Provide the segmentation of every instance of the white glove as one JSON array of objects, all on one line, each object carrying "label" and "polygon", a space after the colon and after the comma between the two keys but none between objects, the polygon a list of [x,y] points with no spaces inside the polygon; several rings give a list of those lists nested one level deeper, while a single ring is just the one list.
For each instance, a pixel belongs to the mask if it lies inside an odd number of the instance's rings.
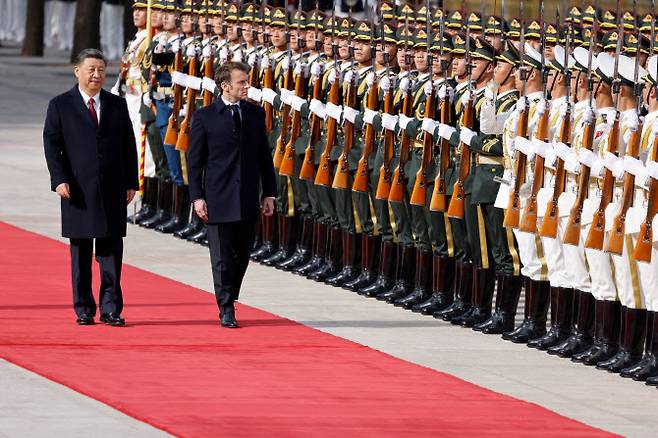
[{"label": "white glove", "polygon": [[438,98],[442,100],[449,96],[450,101],[452,102],[454,94],[454,92],[453,88],[448,86],[444,84],[439,87],[438,92]]},{"label": "white glove", "polygon": [[399,121],[398,119],[400,129],[402,130],[406,130],[407,126],[413,118],[408,117],[403,114],[399,114]]},{"label": "white glove", "polygon": [[266,55],[264,55],[261,59],[260,66],[261,70],[264,70],[268,68],[269,66],[270,60],[268,56]]},{"label": "white glove", "polygon": [[426,118],[424,118],[422,123],[421,125],[421,129],[431,135],[434,135],[437,128],[440,124],[440,123],[432,119]]},{"label": "white glove", "polygon": [[424,92],[426,96],[430,96],[433,92],[434,89],[434,85],[431,80],[429,81],[427,81],[424,86]]},{"label": "white glove", "polygon": [[496,97],[492,89],[488,87],[485,87],[485,98],[490,101],[494,102]]},{"label": "white glove", "polygon": [[307,76],[308,78],[308,65],[300,62],[295,66],[294,73],[294,75],[297,76],[301,74],[306,78]]},{"label": "white glove", "polygon": [[294,96],[294,92],[285,88],[280,89],[281,95],[281,100],[283,104],[290,106],[292,101],[292,97]]},{"label": "white glove", "polygon": [[342,106],[338,105],[335,105],[330,102],[326,104],[326,110],[327,116],[331,117],[339,123],[341,122],[341,118],[343,111]]},{"label": "white glove", "polygon": [[187,75],[181,72],[174,71],[173,73],[172,71],[172,82],[175,84],[182,86],[186,86],[186,79]]},{"label": "white glove", "polygon": [[226,47],[222,47],[219,52],[219,57],[220,63],[223,63],[227,61],[228,57],[228,50]]},{"label": "white glove", "polygon": [[526,105],[526,99],[522,97],[517,101],[515,109],[516,113],[519,114],[524,111],[525,111]]},{"label": "white glove", "polygon": [[468,91],[465,91],[461,98],[462,105],[467,106],[470,99],[471,95],[470,91],[466,90]]},{"label": "white glove", "polygon": [[366,84],[369,90],[372,86],[374,84],[375,76],[374,71],[373,73],[372,71],[368,73],[365,79],[366,80]]},{"label": "white glove", "polygon": [[271,104],[273,104],[277,94],[275,91],[269,88],[263,88],[262,91],[262,100]]},{"label": "white glove", "polygon": [[289,56],[285,56],[282,61],[281,64],[282,71],[288,70],[291,60]]},{"label": "white glove", "polygon": [[254,67],[257,61],[257,54],[254,52],[249,55],[247,62],[250,67]]},{"label": "white glove", "polygon": [[635,111],[628,113],[624,118],[624,124],[628,126],[628,131],[630,132],[634,132],[638,129],[640,121],[636,112]]},{"label": "white glove", "polygon": [[410,82],[408,78],[406,77],[401,79],[398,88],[399,86],[399,90],[403,93],[406,93],[410,85]]},{"label": "white glove", "polygon": [[201,90],[202,83],[202,78],[197,77],[188,75],[186,78],[186,84],[185,84],[187,87],[198,91]]},{"label": "white glove", "polygon": [[147,107],[150,107],[152,104],[152,100],[148,92],[146,93],[144,93],[142,99],[143,104]]},{"label": "white glove", "polygon": [[594,120],[595,116],[594,112],[592,108],[588,106],[584,111],[583,118],[584,123],[587,124],[591,123]]},{"label": "white glove", "polygon": [[111,93],[118,96],[120,95],[120,81],[118,78],[115,84],[111,89]]},{"label": "white glove", "polygon": [[352,81],[353,76],[354,78],[354,72],[351,70],[350,70],[346,72],[343,81],[344,79],[344,83],[350,84]]},{"label": "white glove", "polygon": [[159,43],[158,43],[154,49],[154,53],[158,53],[159,54],[164,52],[165,51],[165,47],[161,42]]},{"label": "white glove", "polygon": [[173,41],[170,46],[172,52],[177,53],[180,49],[180,41],[181,40],[177,39]]},{"label": "white glove", "polygon": [[179,112],[179,117],[185,117],[187,113],[187,104],[185,104],[181,109]]},{"label": "white glove", "polygon": [[309,107],[310,111],[323,120],[326,119],[327,114],[326,111],[326,107],[324,103],[318,100],[314,99],[312,99],[309,105]]},{"label": "white glove", "polygon": [[379,86],[383,93],[384,92],[385,93],[389,91],[391,86],[391,82],[388,76],[383,76],[385,77],[382,77],[379,83]]},{"label": "white glove", "polygon": [[322,74],[322,64],[319,62],[315,62],[317,63],[313,63],[311,67],[311,75],[315,77],[320,77]]},{"label": "white glove", "polygon": [[383,113],[382,116],[382,126],[386,129],[390,131],[394,131],[395,132],[397,127],[398,121],[398,116],[392,115],[387,113]]},{"label": "white glove", "polygon": [[365,124],[368,124],[372,125],[375,117],[378,115],[378,112],[367,108],[364,111],[364,115],[363,119]]},{"label": "white glove", "polygon": [[358,111],[353,108],[349,107],[344,107],[343,114],[345,120],[347,120],[353,124],[355,123],[355,120],[359,113]]},{"label": "white glove", "polygon": [[569,104],[566,102],[564,102],[560,107],[559,112],[561,120],[562,119],[564,119],[566,117],[567,111],[569,108]]},{"label": "white glove", "polygon": [[462,127],[460,131],[460,141],[470,147],[472,139],[476,136],[476,133],[470,129],[465,127]]},{"label": "white glove", "polygon": [[539,116],[543,115],[546,110],[548,105],[547,104],[546,100],[542,98],[539,101],[537,104],[536,114]]},{"label": "white glove", "polygon": [[253,87],[249,87],[248,90],[247,94],[250,99],[258,103],[261,102],[263,93],[261,89]]},{"label": "white glove", "polygon": [[203,89],[209,91],[209,92],[214,93],[217,88],[217,86],[214,80],[208,77],[203,77],[202,81],[202,85]]},{"label": "white glove", "polygon": [[554,147],[550,147],[546,149],[545,156],[545,166],[552,168],[554,168],[557,160],[557,153],[555,148]]},{"label": "white glove", "polygon": [[204,46],[202,50],[202,56],[207,59],[211,57],[213,50],[211,49],[213,49],[211,44],[208,44]]},{"label": "white glove", "polygon": [[295,111],[300,112],[302,107],[306,102],[306,100],[300,97],[293,94],[290,100],[290,105]]},{"label": "white glove", "polygon": [[187,47],[186,52],[186,56],[190,58],[195,57],[196,57],[197,53],[197,48],[195,44],[189,44]]},{"label": "white glove", "polygon": [[329,74],[328,78],[328,82],[331,84],[333,84],[335,83],[337,78],[336,69],[332,69]]},{"label": "white glove", "polygon": [[448,125],[444,124],[440,124],[439,126],[439,130],[438,132],[439,136],[446,140],[450,140],[450,139],[456,130],[456,129]]}]

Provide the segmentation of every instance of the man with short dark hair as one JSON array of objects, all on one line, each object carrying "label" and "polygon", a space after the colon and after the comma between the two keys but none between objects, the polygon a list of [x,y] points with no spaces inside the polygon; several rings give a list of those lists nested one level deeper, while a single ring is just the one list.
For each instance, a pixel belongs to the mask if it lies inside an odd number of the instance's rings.
[{"label": "man with short dark hair", "polygon": [[51,180],[51,189],[61,197],[62,235],[70,239],[74,307],[79,325],[93,325],[96,306],[92,292],[91,260],[95,240],[96,259],[100,265],[101,279],[99,302],[102,323],[120,327],[126,323],[121,316],[123,300],[120,284],[123,246],[122,238],[126,235],[126,208],[138,189],[137,158],[132,126],[125,101],[104,90],[106,62],[103,53],[95,49],[86,49],[77,54],[74,71],[79,83],[70,90],[52,99],[49,104],[43,132],[44,149]]},{"label": "man with short dark hair", "polygon": [[222,92],[213,105],[202,108],[194,113],[190,136],[190,145],[188,153],[188,169],[190,194],[196,214],[206,223],[215,293],[220,312],[221,325],[230,328],[239,327],[235,318],[234,303],[238,298],[242,281],[246,271],[254,238],[256,222],[259,217],[260,196],[262,200],[262,213],[268,216],[273,214],[276,185],[274,170],[265,128],[265,114],[262,108],[246,101],[248,85],[248,69],[246,65],[238,62],[227,62],[216,71],[215,80]]}]

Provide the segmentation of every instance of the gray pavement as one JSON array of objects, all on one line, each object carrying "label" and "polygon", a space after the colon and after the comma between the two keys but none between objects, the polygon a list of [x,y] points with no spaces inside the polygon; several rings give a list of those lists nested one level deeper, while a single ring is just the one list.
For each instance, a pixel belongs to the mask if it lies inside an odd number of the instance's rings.
[{"label": "gray pavement", "polygon": [[[535,403],[585,423],[627,436],[654,437],[658,397],[656,389],[517,345],[450,325],[347,292],[252,263],[245,282],[242,302],[387,353],[399,358],[450,374],[495,391]],[[58,199],[49,190],[48,177],[41,149],[41,126],[48,98],[73,86],[69,67],[53,60],[48,68],[13,57],[9,49],[0,49],[0,144],[2,150],[0,204],[0,219],[47,236],[59,238]],[[207,249],[131,225],[126,242],[125,262],[210,292],[212,287]],[[8,392],[2,391],[0,397],[0,433],[16,436],[22,426],[30,432],[36,413],[21,399],[2,402]],[[0,363],[0,382],[18,380],[16,390],[33,394],[33,398],[43,398],[41,386],[50,388],[52,398],[60,391],[66,396],[67,390],[25,371]],[[82,396],[68,399],[72,417],[81,410],[104,421],[118,421],[134,428],[136,420],[114,417],[96,407],[98,403]],[[2,421],[6,405],[16,407],[11,430],[7,432]],[[155,431],[146,427],[129,435],[145,435]],[[25,379],[11,377],[30,374],[31,378],[24,386]],[[164,253],[175,253],[177,258],[163,257]],[[72,436],[76,429],[61,434]],[[130,314],[128,302],[126,316]]]}]

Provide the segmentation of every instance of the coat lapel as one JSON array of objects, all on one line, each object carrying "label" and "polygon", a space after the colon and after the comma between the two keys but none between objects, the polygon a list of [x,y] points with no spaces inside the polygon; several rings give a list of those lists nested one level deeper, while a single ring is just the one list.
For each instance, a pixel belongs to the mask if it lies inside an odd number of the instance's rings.
[{"label": "coat lapel", "polygon": [[95,128],[88,109],[85,102],[80,93],[77,85],[70,90],[69,95],[71,99],[73,108],[90,127]]},{"label": "coat lapel", "polygon": [[109,117],[112,110],[111,99],[108,99],[107,96],[109,93],[102,89],[101,88],[100,96],[101,106],[101,110],[99,126],[99,131],[103,130],[104,127]]}]

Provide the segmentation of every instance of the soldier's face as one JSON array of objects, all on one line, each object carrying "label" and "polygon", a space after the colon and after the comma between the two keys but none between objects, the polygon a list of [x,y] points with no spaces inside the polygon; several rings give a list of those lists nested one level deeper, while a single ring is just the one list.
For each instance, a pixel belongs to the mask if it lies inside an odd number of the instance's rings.
[{"label": "soldier's face", "polygon": [[165,12],[163,15],[163,29],[166,31],[171,31],[175,29],[176,25],[176,13],[174,12]]},{"label": "soldier's face", "polygon": [[[450,68],[451,60],[452,62],[450,55],[444,53],[444,57],[441,57],[439,53],[435,53],[433,58],[432,67],[432,73],[435,75],[442,75],[443,73],[441,66],[441,60],[444,59],[448,65],[448,69]],[[445,73],[448,75],[449,71]]]},{"label": "soldier's face", "polygon": [[496,34],[497,35],[488,34],[486,35],[485,36],[485,40],[488,42],[498,51],[502,48],[502,43],[501,36]]},{"label": "soldier's face", "polygon": [[151,15],[151,20],[152,26],[156,29],[161,29],[163,25],[163,14],[161,10],[157,10],[153,9]]},{"label": "soldier's face", "polygon": [[326,56],[333,56],[333,48],[332,50],[333,44],[333,39],[334,38],[329,35],[325,35],[323,39],[323,51]]},{"label": "soldier's face", "polygon": [[221,86],[224,95],[227,96],[229,101],[235,101],[245,99],[247,96],[247,91],[249,87],[248,78],[248,74],[238,69],[233,69],[231,72],[230,82],[222,82]]},{"label": "soldier's face", "polygon": [[238,23],[233,22],[229,22],[227,28],[227,37],[230,41],[234,41],[238,39],[237,24]]},{"label": "soldier's face", "polygon": [[423,49],[424,50],[418,50],[415,52],[414,59],[414,63],[417,69],[422,72],[425,72],[429,67],[427,60],[427,51]]},{"label": "soldier's face", "polygon": [[395,62],[397,51],[397,45],[390,43],[385,43],[383,51],[381,43],[377,43],[377,51],[376,62],[381,65],[385,65],[384,54],[384,50],[388,55],[389,63],[392,64]]},{"label": "soldier's face", "polygon": [[103,60],[92,58],[86,58],[82,63],[74,67],[74,73],[79,83],[81,89],[87,94],[94,97],[101,89],[105,83],[106,76],[105,71],[106,66]]},{"label": "soldier's face", "polygon": [[[397,57],[398,65],[408,70],[413,68],[414,60],[414,55],[415,51],[413,49],[409,48],[406,50],[403,48],[397,51]],[[407,64],[407,56],[409,59],[411,63]]]},{"label": "soldier's face", "polygon": [[146,26],[147,14],[147,10],[144,8],[137,8],[133,10],[133,22],[135,26],[139,29],[143,28]]},{"label": "soldier's face", "polygon": [[318,40],[322,41],[322,38],[318,30],[307,30],[305,35],[306,43],[306,47],[312,50],[315,50],[315,48],[316,34]]},{"label": "soldier's face", "polygon": [[181,28],[183,32],[184,33],[188,34],[192,32],[193,28],[193,23],[192,18],[190,14],[182,14],[181,17]]},{"label": "soldier's face", "polygon": [[242,25],[242,31],[243,39],[247,42],[251,43],[254,41],[253,34],[253,27],[252,23],[248,22],[243,22]]},{"label": "soldier's face", "polygon": [[359,63],[363,63],[370,62],[371,60],[370,44],[366,42],[361,41],[357,41],[355,44],[355,60]]},{"label": "soldier's face", "polygon": [[494,69],[494,80],[499,86],[504,84],[508,80],[512,77],[511,72],[514,67],[512,65],[505,62],[501,62],[499,61],[496,65]]},{"label": "soldier's face", "polygon": [[554,45],[546,44],[544,55],[547,62],[553,60],[555,56],[554,53]]},{"label": "soldier's face", "polygon": [[276,48],[281,49],[286,48],[286,43],[285,28],[280,26],[272,26],[270,30],[270,36],[272,43]]},{"label": "soldier's face", "polygon": [[493,72],[493,68],[492,63],[486,60],[482,59],[476,59],[472,60],[473,65],[472,77],[480,81],[485,80],[489,80]]},{"label": "soldier's face", "polygon": [[222,30],[222,20],[221,16],[217,15],[212,18],[213,32],[218,35],[221,34]]},{"label": "soldier's face", "polygon": [[343,37],[339,38],[339,55],[341,59],[345,60],[349,59],[349,47],[347,38]]},{"label": "soldier's face", "polygon": [[464,56],[457,56],[453,58],[452,67],[452,74],[460,78],[464,77],[466,74],[466,60]]}]

